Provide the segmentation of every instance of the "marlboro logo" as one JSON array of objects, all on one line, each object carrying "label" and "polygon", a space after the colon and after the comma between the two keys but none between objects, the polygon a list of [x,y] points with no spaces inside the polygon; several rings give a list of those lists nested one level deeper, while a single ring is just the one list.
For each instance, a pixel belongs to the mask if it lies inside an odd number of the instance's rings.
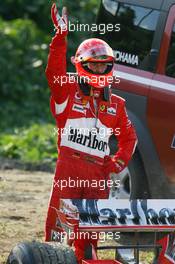
[{"label": "marlboro logo", "polygon": [[97,135],[93,135],[90,131],[88,136],[80,133],[77,129],[72,128],[71,130],[70,128],[70,135],[68,137],[68,141],[69,141],[85,146],[89,148],[96,149],[100,151],[105,152],[108,146],[106,142],[97,138]]}]

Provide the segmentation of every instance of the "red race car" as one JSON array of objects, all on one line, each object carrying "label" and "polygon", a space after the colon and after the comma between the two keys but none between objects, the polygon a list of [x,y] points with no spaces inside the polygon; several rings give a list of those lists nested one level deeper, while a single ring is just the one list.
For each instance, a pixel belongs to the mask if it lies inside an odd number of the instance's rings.
[{"label": "red race car", "polygon": [[[98,259],[97,252],[99,250],[109,251],[111,248],[117,252],[118,249],[135,249],[135,255],[131,263],[140,264],[139,255],[139,251],[143,249],[154,249],[155,255],[153,263],[162,264],[171,264],[175,263],[175,216],[173,204],[168,200],[154,200],[118,200],[111,198],[112,199],[90,200],[61,200],[61,205],[59,210],[55,209],[57,212],[56,226],[60,231],[53,233],[55,243],[49,244],[50,243],[28,242],[20,243],[11,251],[6,264],[77,264],[77,260],[72,247],[71,247],[75,239],[86,236],[96,239],[97,237],[102,239],[102,233],[104,243],[106,238],[120,241],[120,232],[129,232],[137,234],[142,233],[154,233],[154,238],[150,244],[139,244],[139,238],[135,240],[135,244],[130,244],[128,240],[128,245],[124,246],[102,246],[95,248],[90,244],[85,249],[85,259],[82,259],[82,264],[122,264],[127,262],[120,260],[117,254],[114,260],[102,260]],[[68,246],[63,245],[66,243]]]}]

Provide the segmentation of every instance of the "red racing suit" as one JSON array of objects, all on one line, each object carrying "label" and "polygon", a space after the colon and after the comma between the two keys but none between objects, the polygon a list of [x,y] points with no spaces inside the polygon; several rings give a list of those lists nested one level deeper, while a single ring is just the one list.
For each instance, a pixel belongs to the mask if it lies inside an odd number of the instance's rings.
[{"label": "red racing suit", "polygon": [[[110,101],[103,101],[103,90],[92,89],[92,94],[88,98],[83,95],[75,78],[72,80],[66,72],[66,41],[64,37],[56,34],[50,46],[50,53],[48,59],[48,64],[46,70],[46,74],[51,93],[51,99],[50,104],[52,113],[56,120],[58,137],[58,157],[53,186],[46,223],[46,240],[52,240],[53,230],[58,230],[56,226],[56,213],[55,209],[59,207],[59,198],[73,199],[80,198],[87,199],[108,198],[109,192],[109,185],[102,188],[97,184],[102,180],[106,182],[109,178],[109,172],[118,172],[126,167],[134,151],[137,139],[134,129],[127,115],[125,107],[125,100],[115,95],[110,95]],[[109,140],[111,133],[116,134],[118,141],[118,150],[112,161],[110,157]],[[122,160],[122,165],[118,171],[114,162],[118,160]],[[82,180],[84,180],[84,185],[82,186]]]}]

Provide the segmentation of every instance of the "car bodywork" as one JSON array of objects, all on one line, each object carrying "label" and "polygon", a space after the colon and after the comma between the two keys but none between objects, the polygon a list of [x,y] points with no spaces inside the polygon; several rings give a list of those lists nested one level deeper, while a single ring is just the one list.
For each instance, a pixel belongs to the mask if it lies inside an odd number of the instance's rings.
[{"label": "car bodywork", "polygon": [[[173,63],[173,57],[175,50],[175,0],[140,1],[136,0],[121,0],[117,1],[105,0],[101,2],[97,19],[97,23],[121,23],[121,32],[116,32],[113,36],[111,32],[103,35],[99,33],[95,35],[104,39],[112,46],[117,61],[114,74],[120,79],[120,83],[114,83],[112,87],[114,93],[123,97],[126,99],[127,109],[131,120],[135,126],[139,141],[137,149],[142,161],[144,171],[148,184],[151,198],[175,198],[175,63]],[[144,46],[142,52],[140,46]],[[129,44],[127,44],[127,34]],[[123,43],[121,38],[124,38]]]},{"label": "car bodywork", "polygon": [[[156,263],[162,263],[167,264],[174,263],[174,244],[173,242],[175,238],[174,231],[175,226],[174,213],[174,205],[168,200],[162,200],[160,205],[159,200],[117,200],[114,198],[109,199],[97,200],[92,200],[81,199],[83,200],[74,199],[70,200],[62,199],[60,208],[57,212],[59,225],[61,229],[66,230],[67,234],[72,230],[81,234],[86,233],[92,234],[96,233],[101,234],[105,232],[106,236],[110,234],[114,237],[120,239],[120,232],[128,232],[135,233],[142,232],[142,235],[148,232],[154,233],[152,243],[145,245],[143,245],[135,240],[135,245],[120,246],[116,245],[112,246],[101,246],[96,248],[92,248],[92,254],[91,258],[83,260],[84,264],[92,263],[96,264],[99,263],[110,264],[119,263],[117,264],[124,263],[117,259],[113,260],[100,260],[97,255],[97,250],[107,250],[112,249],[117,251],[119,249],[135,249],[137,252],[136,261],[131,263],[140,263],[139,258],[139,250],[144,249],[154,249],[155,253]],[[160,233],[165,234],[160,238]],[[69,241],[69,235],[65,238]],[[60,235],[54,236],[59,239]]]}]

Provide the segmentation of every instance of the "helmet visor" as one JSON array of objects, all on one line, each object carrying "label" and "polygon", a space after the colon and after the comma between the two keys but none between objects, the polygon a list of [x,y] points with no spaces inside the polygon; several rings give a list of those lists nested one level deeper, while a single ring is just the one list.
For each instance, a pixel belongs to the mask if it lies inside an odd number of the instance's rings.
[{"label": "helmet visor", "polygon": [[99,61],[89,61],[82,63],[82,67],[88,72],[94,74],[107,74],[112,70],[113,66],[113,61],[107,62],[102,61],[104,62],[102,62],[98,60]]},{"label": "helmet visor", "polygon": [[101,45],[97,45],[95,46],[94,46],[89,49],[86,46],[86,49],[84,48],[81,49],[79,53],[76,54],[76,59],[75,57],[76,62],[84,62],[88,61],[101,62],[107,62],[114,61],[114,55],[112,49],[108,46]]}]

